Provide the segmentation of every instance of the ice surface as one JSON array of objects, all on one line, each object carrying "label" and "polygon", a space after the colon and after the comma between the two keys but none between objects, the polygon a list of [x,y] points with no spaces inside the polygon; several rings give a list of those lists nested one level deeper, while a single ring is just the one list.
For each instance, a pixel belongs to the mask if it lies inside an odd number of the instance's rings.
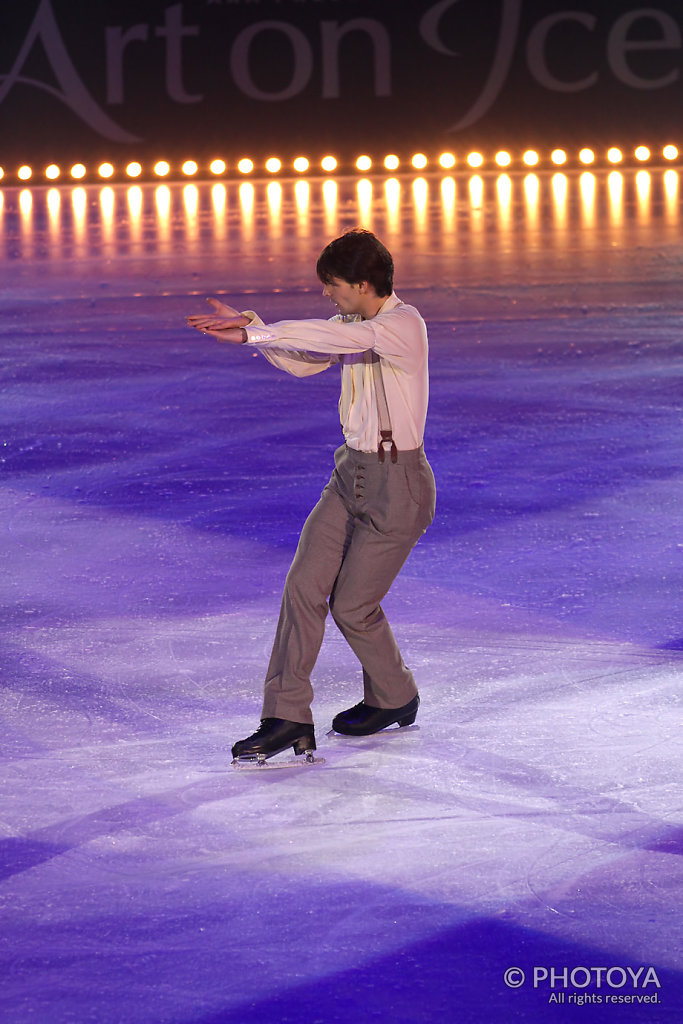
[{"label": "ice surface", "polygon": [[[381,182],[340,181],[334,202],[321,184],[211,188],[3,191],[0,277],[2,605],[2,1019],[11,1024],[183,1024],[398,1021],[680,1021],[683,822],[681,723],[683,549],[681,243],[677,182],[655,171],[648,178],[554,177],[398,181],[398,200]],[[254,730],[282,584],[302,521],[326,480],[338,438],[336,373],[291,380],[251,353],[227,349],[184,328],[182,317],[216,292],[271,319],[330,314],[312,274],[315,257],[328,237],[361,220],[384,237],[396,256],[398,294],[418,304],[430,323],[432,396],[427,443],[439,490],[437,518],[396,583],[385,606],[423,695],[416,727],[366,738],[325,737],[333,714],[359,699],[360,677],[352,655],[331,625],[317,666],[315,714],[322,768],[242,774],[229,769],[230,743]],[[654,968],[660,986],[597,974],[533,982],[533,968],[582,968]],[[503,972],[518,966],[527,976],[520,988],[507,987]],[[607,1004],[606,996],[656,997],[658,1002]],[[575,1005],[583,991],[603,1002]]]}]

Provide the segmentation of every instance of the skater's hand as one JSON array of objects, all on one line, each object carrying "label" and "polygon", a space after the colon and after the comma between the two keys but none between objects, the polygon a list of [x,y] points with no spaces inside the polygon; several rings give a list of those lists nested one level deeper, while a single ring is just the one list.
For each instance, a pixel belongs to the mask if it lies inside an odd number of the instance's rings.
[{"label": "skater's hand", "polygon": [[247,326],[251,321],[236,310],[214,298],[206,299],[215,311],[215,315],[197,314],[186,316],[186,322],[190,326],[221,341],[236,344],[242,344],[246,340],[242,328]]}]

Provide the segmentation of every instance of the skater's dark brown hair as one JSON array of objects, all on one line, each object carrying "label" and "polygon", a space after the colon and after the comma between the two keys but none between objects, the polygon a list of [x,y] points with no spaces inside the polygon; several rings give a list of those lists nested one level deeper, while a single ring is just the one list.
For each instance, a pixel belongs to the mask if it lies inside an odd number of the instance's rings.
[{"label": "skater's dark brown hair", "polygon": [[379,298],[392,294],[394,266],[392,257],[380,240],[371,231],[355,227],[329,243],[322,252],[317,262],[316,271],[321,282],[326,285],[334,278],[339,278],[351,284],[357,284],[366,280],[374,288]]}]

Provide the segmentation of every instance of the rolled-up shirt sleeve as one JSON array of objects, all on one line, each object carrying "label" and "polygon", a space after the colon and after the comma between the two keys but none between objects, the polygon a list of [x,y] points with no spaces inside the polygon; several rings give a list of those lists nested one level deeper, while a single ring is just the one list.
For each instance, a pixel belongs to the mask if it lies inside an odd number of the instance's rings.
[{"label": "rolled-up shirt sleeve", "polygon": [[335,363],[341,364],[340,418],[346,442],[350,447],[364,451],[377,451],[380,429],[372,363],[364,354],[372,350],[379,358],[394,438],[399,448],[406,450],[418,447],[422,443],[428,402],[428,342],[426,324],[415,307],[402,303],[393,292],[374,318],[366,320],[336,316],[330,320],[318,319],[283,321],[265,324],[251,310],[244,313],[250,322],[245,328],[246,338],[245,346],[260,352],[273,365],[297,377],[305,377],[320,372]]},{"label": "rolled-up shirt sleeve", "polygon": [[260,335],[271,331],[272,325],[266,326],[254,311],[246,310],[241,313],[251,320],[250,326],[243,328],[247,334],[247,344],[261,352],[266,359],[277,368],[297,377],[306,377],[322,372],[338,360],[338,356],[328,353],[312,351],[305,349],[295,349],[281,344],[265,343],[260,343]]},{"label": "rolled-up shirt sleeve", "polygon": [[248,344],[257,348],[265,354],[277,350],[283,353],[305,353],[309,355],[351,355],[371,350],[389,363],[408,372],[423,361],[427,346],[426,327],[417,310],[399,301],[393,294],[376,316],[368,320],[347,320],[340,316],[330,320],[318,319],[283,321],[267,324],[255,320],[245,328]]}]

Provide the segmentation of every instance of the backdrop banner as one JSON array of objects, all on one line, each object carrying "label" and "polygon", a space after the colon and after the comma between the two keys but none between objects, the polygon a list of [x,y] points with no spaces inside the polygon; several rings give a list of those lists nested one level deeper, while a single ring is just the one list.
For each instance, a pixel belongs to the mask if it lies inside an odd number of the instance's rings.
[{"label": "backdrop banner", "polygon": [[295,0],[186,0],[174,3],[133,0],[0,0],[0,164],[41,158],[82,159],[170,156],[318,155],[328,150],[347,158],[361,151],[405,153],[417,147],[431,153],[444,148],[538,147],[677,142],[682,115],[683,5],[680,0],[623,0]]}]

